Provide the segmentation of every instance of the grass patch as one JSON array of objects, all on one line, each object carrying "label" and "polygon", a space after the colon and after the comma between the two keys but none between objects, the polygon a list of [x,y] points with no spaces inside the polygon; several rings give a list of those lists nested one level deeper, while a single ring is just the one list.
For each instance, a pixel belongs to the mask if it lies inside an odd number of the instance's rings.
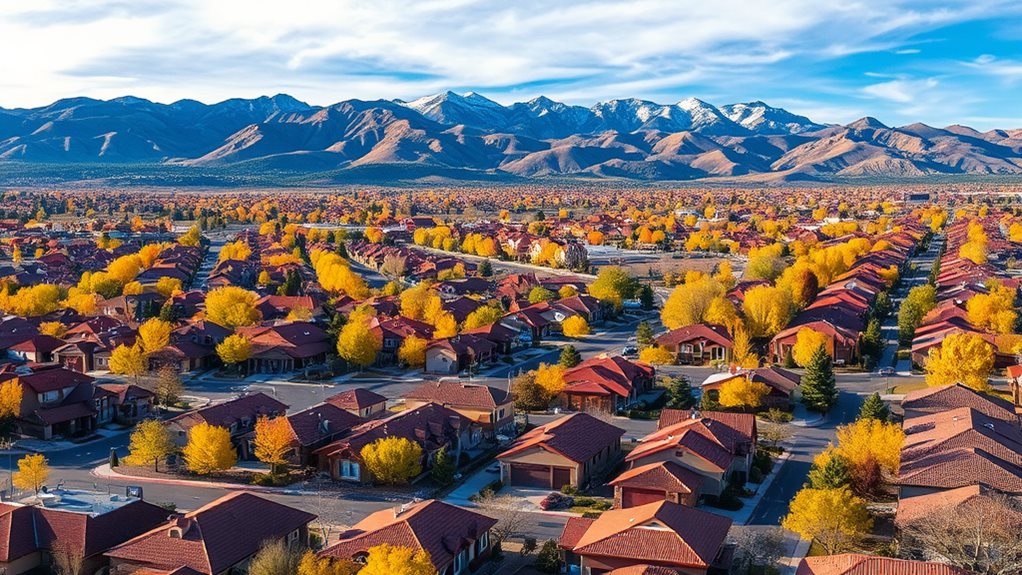
[{"label": "grass patch", "polygon": [[898,384],[889,388],[889,393],[896,394],[907,394],[907,393],[928,387],[925,381],[913,381],[911,382]]}]

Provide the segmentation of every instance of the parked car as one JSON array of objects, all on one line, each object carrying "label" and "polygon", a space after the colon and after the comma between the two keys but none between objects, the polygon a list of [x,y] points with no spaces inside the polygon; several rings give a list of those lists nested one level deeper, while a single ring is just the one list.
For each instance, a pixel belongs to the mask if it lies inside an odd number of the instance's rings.
[{"label": "parked car", "polygon": [[884,367],[877,370],[877,375],[882,376],[892,376],[896,373],[894,367]]},{"label": "parked car", "polygon": [[638,357],[639,353],[638,347],[633,345],[625,345],[622,350],[622,355],[627,358],[633,358]]},{"label": "parked car", "polygon": [[571,507],[574,503],[574,497],[557,492],[551,492],[539,502],[540,509],[547,510],[565,509]]}]

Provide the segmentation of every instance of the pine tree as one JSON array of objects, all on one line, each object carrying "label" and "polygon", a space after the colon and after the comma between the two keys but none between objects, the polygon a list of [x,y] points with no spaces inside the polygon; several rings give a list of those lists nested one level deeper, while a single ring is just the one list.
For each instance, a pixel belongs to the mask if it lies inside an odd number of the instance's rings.
[{"label": "pine tree", "polygon": [[868,397],[861,407],[857,419],[861,420],[870,419],[874,419],[882,421],[887,421],[890,415],[888,407],[883,401],[878,393],[874,393]]},{"label": "pine tree", "polygon": [[646,347],[652,344],[654,339],[654,333],[649,323],[644,320],[639,323],[636,332],[636,341],[640,347]]},{"label": "pine tree", "polygon": [[488,259],[487,259],[480,263],[477,271],[480,277],[489,277],[493,275],[492,265]]},{"label": "pine tree", "polygon": [[792,349],[790,347],[786,349],[783,362],[783,366],[788,369],[792,369],[798,366],[797,365],[793,355]]},{"label": "pine tree", "polygon": [[447,486],[453,481],[455,472],[455,463],[446,451],[446,448],[442,448],[434,454],[433,464],[430,472],[433,480],[438,484],[442,486]]},{"label": "pine tree", "polygon": [[863,335],[860,346],[863,355],[875,356],[879,356],[883,349],[883,342],[880,321],[876,318],[872,318],[869,322],[866,330]]},{"label": "pine tree", "polygon": [[578,365],[581,361],[581,355],[574,346],[569,344],[563,347],[560,355],[559,364],[563,367],[569,369]]},{"label": "pine tree", "polygon": [[644,284],[639,291],[639,299],[642,310],[652,310],[655,306],[654,293],[652,288],[648,284]]},{"label": "pine tree", "polygon": [[686,409],[692,407],[695,403],[695,401],[691,385],[688,379],[685,375],[680,375],[671,379],[667,387],[667,397],[668,395],[667,407],[675,409]]},{"label": "pine tree", "polygon": [[825,346],[820,346],[813,355],[801,381],[802,403],[810,410],[821,412],[827,412],[836,403],[838,396],[831,358],[827,352]]},{"label": "pine tree", "polygon": [[834,455],[826,459],[826,461],[821,467],[814,463],[808,475],[808,481],[811,488],[816,489],[836,489],[850,485],[851,481],[851,476],[849,466],[846,459],[838,455]]}]

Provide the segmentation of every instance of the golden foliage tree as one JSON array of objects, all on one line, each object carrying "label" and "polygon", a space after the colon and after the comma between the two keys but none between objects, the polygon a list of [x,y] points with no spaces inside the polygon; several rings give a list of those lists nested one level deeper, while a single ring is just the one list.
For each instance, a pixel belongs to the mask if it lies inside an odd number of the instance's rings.
[{"label": "golden foliage tree", "polygon": [[976,294],[966,301],[967,316],[970,323],[977,327],[999,334],[1009,334],[1015,331],[1018,315],[1014,308],[1014,302],[1016,298],[1016,290],[991,281],[988,294]]},{"label": "golden foliage tree", "polygon": [[792,356],[798,366],[803,367],[808,366],[812,359],[814,353],[823,345],[829,356],[832,355],[831,344],[831,340],[827,335],[807,327],[800,328],[796,335],[796,341],[792,349]]},{"label": "golden foliage tree", "polygon": [[409,547],[382,544],[369,549],[366,563],[359,573],[361,575],[433,575],[438,571],[432,564],[428,553],[423,550],[416,550]]},{"label": "golden foliage tree", "polygon": [[374,478],[384,483],[394,485],[407,483],[422,472],[421,464],[423,455],[421,446],[417,443],[404,437],[388,436],[379,439],[363,447],[361,451],[361,456],[367,468]]},{"label": "golden foliage tree", "polygon": [[734,328],[733,334],[732,355],[732,361],[740,367],[747,368],[758,368],[760,360],[752,345],[748,332],[743,322],[736,322]]},{"label": "golden foliage tree", "polygon": [[0,419],[17,417],[20,413],[23,396],[23,385],[16,379],[10,379],[0,384]]},{"label": "golden foliage tree", "polygon": [[357,317],[349,320],[340,331],[337,344],[338,355],[347,361],[360,367],[370,366],[376,359],[377,354],[382,348],[382,344],[371,330],[365,321]]},{"label": "golden foliage tree", "polygon": [[155,285],[156,292],[166,298],[169,298],[175,294],[182,291],[183,287],[180,279],[167,276],[165,276],[158,279]]},{"label": "golden foliage tree", "polygon": [[703,277],[695,281],[687,282],[674,288],[661,310],[661,320],[664,326],[670,329],[675,329],[703,321],[703,320],[715,298],[722,294],[723,290],[719,283],[709,277]]},{"label": "golden foliage tree", "polygon": [[356,300],[365,299],[369,294],[369,289],[363,278],[351,269],[348,263],[336,253],[319,250],[313,250],[310,254],[310,260],[317,275],[317,279],[322,287],[326,290],[335,293],[342,293]]},{"label": "golden foliage tree", "polygon": [[166,347],[170,342],[170,337],[173,327],[170,323],[157,318],[151,318],[139,326],[138,333],[138,338],[145,353],[152,353]]},{"label": "golden foliage tree", "polygon": [[465,329],[472,329],[494,324],[501,318],[503,314],[502,310],[496,307],[487,305],[479,308],[469,314],[466,318],[464,325]]},{"label": "golden foliage tree", "polygon": [[258,294],[236,286],[224,286],[208,292],[205,299],[206,317],[214,323],[229,328],[253,325],[258,322],[261,316],[255,305],[258,298]]},{"label": "golden foliage tree", "polygon": [[176,446],[169,431],[163,423],[154,419],[148,419],[138,424],[130,436],[128,464],[146,464],[153,463],[155,471],[158,471],[160,460],[175,452]]},{"label": "golden foliage tree", "polygon": [[590,334],[591,330],[589,325],[585,318],[580,315],[576,315],[565,319],[562,323],[562,332],[566,337],[575,338],[579,338],[584,337]]},{"label": "golden foliage tree", "polygon": [[897,474],[900,464],[901,450],[905,436],[903,431],[899,425],[876,419],[866,418],[838,428],[837,433],[837,445],[833,450],[847,461],[851,469],[851,477],[858,493],[867,493],[873,491],[878,485],[880,478],[879,470],[892,475]]},{"label": "golden foliage tree", "polygon": [[398,358],[400,362],[408,366],[417,368],[425,365],[425,352],[429,342],[425,339],[412,335],[404,339],[398,351]]},{"label": "golden foliage tree", "polygon": [[769,387],[762,383],[753,381],[747,377],[737,377],[726,380],[719,390],[719,402],[722,407],[746,410],[754,410],[761,407],[763,398],[769,393]]},{"label": "golden foliage tree", "polygon": [[218,262],[222,262],[228,260],[246,260],[251,256],[252,252],[251,247],[245,242],[241,240],[240,240],[223,245],[219,253]]},{"label": "golden foliage tree", "polygon": [[63,297],[61,287],[51,284],[39,284],[34,286],[24,287],[12,295],[6,285],[0,293],[0,310],[9,314],[24,317],[34,317],[47,314],[57,310]]},{"label": "golden foliage tree", "polygon": [[116,281],[122,286],[133,280],[139,273],[142,269],[142,262],[138,254],[128,254],[115,259],[108,264],[106,272],[108,276]]},{"label": "golden foliage tree", "polygon": [[458,331],[458,324],[452,313],[445,310],[433,317],[434,333],[434,338],[448,338],[457,335]]},{"label": "golden foliage tree", "polygon": [[43,335],[47,335],[58,338],[62,337],[66,332],[68,328],[64,324],[59,321],[52,321],[48,322],[42,322],[39,326],[39,333]]},{"label": "golden foliage tree", "polygon": [[555,397],[565,388],[565,368],[557,364],[551,364],[541,363],[534,372],[536,383],[545,390],[547,397]]},{"label": "golden foliage tree", "polygon": [[723,326],[729,330],[732,330],[735,323],[739,318],[737,310],[731,300],[721,295],[714,298],[710,303],[704,315],[703,320],[708,323]]},{"label": "golden foliage tree", "polygon": [[237,461],[237,454],[231,442],[230,431],[226,428],[212,425],[202,422],[192,427],[188,434],[188,441],[183,450],[183,454],[188,470],[201,475],[224,471],[232,467]]},{"label": "golden foliage tree", "polygon": [[292,450],[292,443],[295,439],[286,417],[277,417],[272,419],[262,416],[257,421],[255,427],[255,446],[254,455],[261,461],[271,466],[271,473],[276,474],[280,468],[288,463],[288,456]]},{"label": "golden foliage tree", "polygon": [[50,472],[47,459],[41,454],[30,454],[19,459],[17,463],[18,471],[14,472],[12,478],[13,486],[19,489],[26,491],[30,490],[38,494],[47,481]]},{"label": "golden foliage tree", "polygon": [[653,345],[640,350],[639,360],[652,365],[671,365],[675,362],[675,358],[674,354],[665,348]]},{"label": "golden foliage tree", "polygon": [[242,363],[246,361],[251,357],[252,351],[252,346],[250,340],[241,334],[234,334],[225,338],[224,341],[218,344],[215,349],[221,361],[228,365],[233,365]]},{"label": "golden foliage tree", "polygon": [[61,303],[64,307],[75,310],[80,314],[86,316],[95,314],[98,306],[96,294],[88,291],[84,291],[77,287],[73,287],[68,290],[67,298]]},{"label": "golden foliage tree", "polygon": [[148,361],[144,352],[140,344],[136,343],[134,346],[118,345],[111,353],[109,361],[109,369],[111,373],[131,376],[137,381],[140,376],[145,374],[148,370]]},{"label": "golden foliage tree", "polygon": [[783,329],[790,321],[793,311],[790,293],[785,289],[771,286],[761,285],[751,289],[746,293],[743,303],[743,310],[750,335],[755,338],[760,337],[771,337]]},{"label": "golden foliage tree", "polygon": [[297,571],[297,575],[355,575],[362,566],[353,561],[343,560],[325,556],[321,557],[311,550],[306,550],[303,554],[300,560]]},{"label": "golden foliage tree", "polygon": [[979,335],[972,333],[957,333],[946,336],[940,346],[931,348],[924,366],[926,371],[926,383],[930,386],[940,386],[961,383],[978,391],[986,391],[990,390],[989,376],[994,366],[994,352],[992,346]]},{"label": "golden foliage tree", "polygon": [[799,491],[790,503],[789,512],[782,520],[782,527],[797,533],[804,539],[816,541],[827,554],[835,554],[849,549],[872,529],[872,519],[867,510],[865,501],[855,495],[846,487],[832,489],[819,489],[805,488]]}]

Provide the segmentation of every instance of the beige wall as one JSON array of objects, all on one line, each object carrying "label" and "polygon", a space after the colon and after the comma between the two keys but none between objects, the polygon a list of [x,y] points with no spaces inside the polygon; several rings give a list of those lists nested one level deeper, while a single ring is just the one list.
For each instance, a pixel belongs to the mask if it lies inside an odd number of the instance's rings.
[{"label": "beige wall", "polygon": [[38,552],[34,552],[10,562],[4,563],[0,562],[0,571],[8,575],[19,575],[27,572],[37,567],[41,564],[41,554]]},{"label": "beige wall", "polygon": [[631,463],[631,467],[637,467],[651,463],[666,461],[672,461],[697,473],[704,478],[700,491],[702,494],[718,496],[724,488],[724,473],[700,457],[687,452],[681,457],[676,457],[674,448],[664,450],[636,460]]}]

